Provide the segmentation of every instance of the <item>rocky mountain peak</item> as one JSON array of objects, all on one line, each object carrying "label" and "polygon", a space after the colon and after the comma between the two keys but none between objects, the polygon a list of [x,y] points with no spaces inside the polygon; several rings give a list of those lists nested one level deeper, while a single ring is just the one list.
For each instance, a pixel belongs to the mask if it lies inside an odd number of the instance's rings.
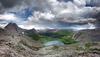
[{"label": "rocky mountain peak", "polygon": [[18,27],[16,23],[9,23],[5,28],[6,31],[11,32],[18,32],[18,30],[22,29]]},{"label": "rocky mountain peak", "polygon": [[12,29],[13,28],[14,29],[18,28],[17,24],[15,23],[10,23],[4,28],[7,29]]}]

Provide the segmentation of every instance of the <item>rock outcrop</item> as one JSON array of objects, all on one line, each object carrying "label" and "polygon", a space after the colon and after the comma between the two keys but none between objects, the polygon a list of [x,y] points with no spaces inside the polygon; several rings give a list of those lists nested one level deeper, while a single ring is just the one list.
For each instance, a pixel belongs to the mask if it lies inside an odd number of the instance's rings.
[{"label": "rock outcrop", "polygon": [[81,42],[100,42],[100,29],[94,29],[90,30],[84,30],[80,31],[75,34],[74,38]]}]

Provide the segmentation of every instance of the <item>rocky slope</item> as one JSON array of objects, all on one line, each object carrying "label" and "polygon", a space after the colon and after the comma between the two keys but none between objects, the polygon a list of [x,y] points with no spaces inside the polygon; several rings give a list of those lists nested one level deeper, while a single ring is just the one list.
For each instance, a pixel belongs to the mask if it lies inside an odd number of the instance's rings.
[{"label": "rocky slope", "polygon": [[100,42],[100,29],[94,29],[90,30],[86,30],[78,31],[74,36],[74,38],[78,40],[78,41],[85,42]]},{"label": "rocky slope", "polygon": [[[43,45],[39,42],[35,41],[31,38],[27,36],[28,33],[33,34],[37,34],[35,29],[29,30],[25,30],[20,28],[14,23],[9,23],[4,29],[0,28],[0,57],[100,57],[100,44],[90,45],[90,44],[82,46],[80,46],[80,43],[72,44],[72,45],[56,46],[51,46],[43,47]],[[97,41],[98,40],[94,40],[94,38],[98,39],[99,36],[99,31],[97,30],[88,30],[84,31],[81,31],[75,34],[75,38],[77,39],[81,42],[82,41],[78,39],[82,39],[82,40],[84,43],[83,39],[84,37],[86,41],[87,40],[89,36],[90,41],[92,38],[91,38],[93,35],[93,40],[93,41]],[[98,37],[97,38],[95,37],[98,36]],[[96,34],[91,34],[94,33]]]},{"label": "rocky slope", "polygon": [[34,54],[38,52],[34,50],[38,50],[38,48],[42,47],[41,43],[37,42],[33,40],[29,37],[23,34],[22,32],[26,31],[20,28],[14,23],[10,23],[4,28],[6,29],[0,29],[0,57],[28,57],[26,56],[30,57],[34,57]]}]

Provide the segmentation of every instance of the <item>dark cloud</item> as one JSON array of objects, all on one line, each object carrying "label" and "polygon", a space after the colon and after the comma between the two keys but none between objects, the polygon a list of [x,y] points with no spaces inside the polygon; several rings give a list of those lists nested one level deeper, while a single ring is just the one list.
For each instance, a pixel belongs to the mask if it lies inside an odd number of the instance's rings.
[{"label": "dark cloud", "polygon": [[0,0],[1,3],[3,7],[8,8],[15,6],[18,2],[20,0]]},{"label": "dark cloud", "polygon": [[72,0],[56,0],[61,2],[62,1],[66,2],[70,1],[74,1]]},{"label": "dark cloud", "polygon": [[91,17],[98,19],[100,19],[100,12],[96,12],[98,13]]},{"label": "dark cloud", "polygon": [[96,26],[99,27],[100,27],[100,12],[99,12],[93,16],[91,16],[97,20],[96,22]]},{"label": "dark cloud", "polygon": [[19,4],[20,4],[20,0],[0,0],[0,14],[6,13],[4,12],[9,10],[13,9],[12,8]]},{"label": "dark cloud", "polygon": [[86,0],[87,4],[86,2],[86,6],[91,7],[96,7],[94,6],[99,7],[100,5],[100,0]]},{"label": "dark cloud", "polygon": [[[9,13],[16,15],[12,17],[12,15],[8,17],[14,18],[15,16],[17,20],[20,20],[17,22],[21,23],[25,23],[22,25],[27,25],[28,23],[28,27],[30,24],[30,26],[34,26],[35,24],[39,26],[44,25],[45,28],[45,26],[50,27],[54,27],[56,26],[58,28],[65,27],[69,26],[67,27],[74,25],[78,25],[80,26],[85,24],[85,25],[87,24],[88,25],[89,21],[94,21],[94,19],[97,19],[99,22],[99,13],[97,12],[100,12],[100,10],[97,11],[96,9],[99,8],[100,4],[100,0],[0,0],[0,12],[4,12],[5,10],[6,14]],[[6,16],[3,18],[7,17],[9,16]],[[89,23],[89,25],[90,27],[91,25]],[[95,6],[95,10],[94,8]]]}]

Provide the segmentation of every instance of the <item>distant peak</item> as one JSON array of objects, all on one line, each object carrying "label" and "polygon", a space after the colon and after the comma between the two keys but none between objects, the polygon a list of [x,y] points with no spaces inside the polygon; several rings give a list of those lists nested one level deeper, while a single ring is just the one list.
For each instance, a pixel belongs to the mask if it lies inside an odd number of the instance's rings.
[{"label": "distant peak", "polygon": [[5,28],[6,30],[11,32],[18,31],[18,27],[19,28],[16,23],[12,23],[12,22],[8,24]]},{"label": "distant peak", "polygon": [[4,28],[12,27],[16,27],[17,28],[18,27],[16,23],[10,23]]},{"label": "distant peak", "polygon": [[12,22],[7,25],[16,25],[18,24]]}]

